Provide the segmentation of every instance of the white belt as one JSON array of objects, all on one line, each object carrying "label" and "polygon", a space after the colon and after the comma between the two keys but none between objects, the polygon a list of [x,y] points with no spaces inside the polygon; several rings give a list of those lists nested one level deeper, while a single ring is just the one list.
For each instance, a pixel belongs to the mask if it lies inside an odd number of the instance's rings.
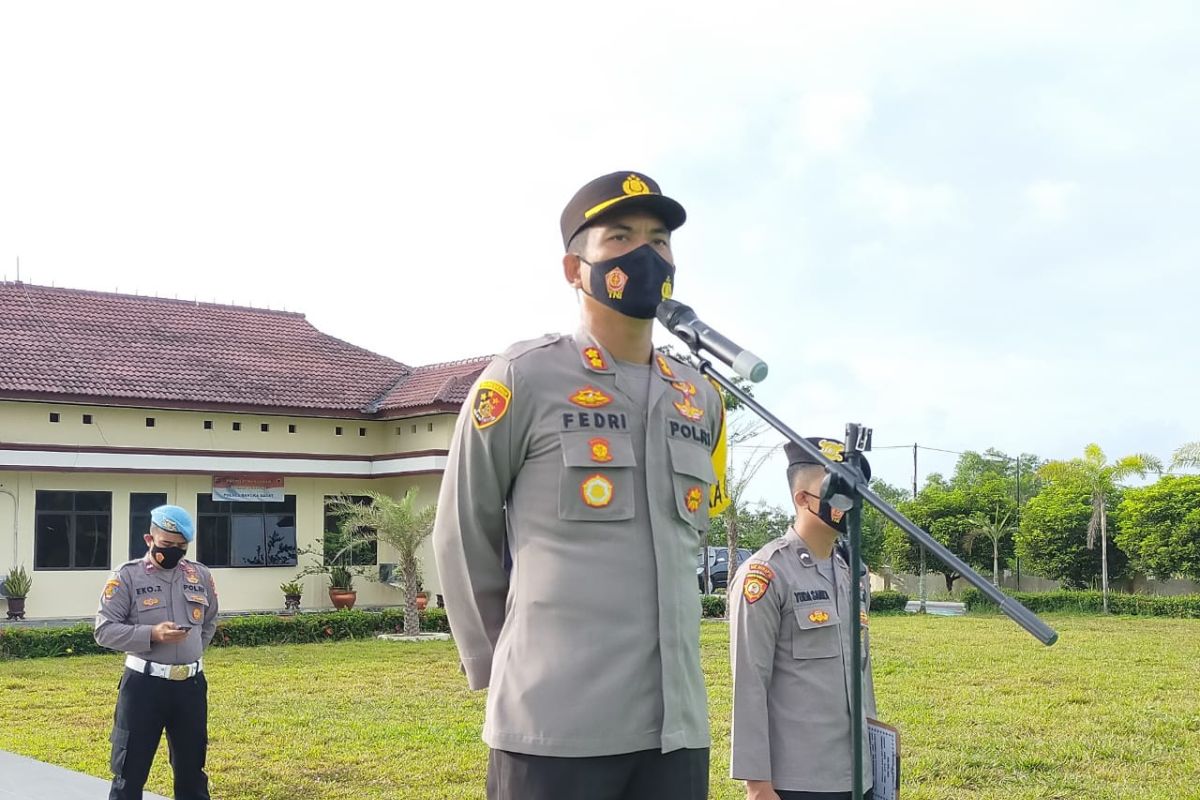
[{"label": "white belt", "polygon": [[165,679],[177,681],[188,679],[203,671],[203,659],[191,663],[174,665],[154,663],[144,660],[132,655],[126,655],[125,666],[137,672]]}]

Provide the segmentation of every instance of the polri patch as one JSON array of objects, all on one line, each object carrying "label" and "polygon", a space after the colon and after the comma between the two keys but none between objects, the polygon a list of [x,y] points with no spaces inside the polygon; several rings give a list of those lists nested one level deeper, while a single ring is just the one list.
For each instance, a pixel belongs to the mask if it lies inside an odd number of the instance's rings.
[{"label": "polri patch", "polygon": [[743,596],[747,603],[752,604],[756,602],[764,596],[769,585],[769,581],[760,574],[756,573],[748,573],[743,580]]},{"label": "polri patch", "polygon": [[601,437],[597,437],[589,440],[590,454],[592,461],[599,463],[605,463],[613,460],[610,443],[607,439]]},{"label": "polri patch", "polygon": [[510,389],[502,383],[492,380],[485,380],[480,383],[472,404],[472,418],[474,426],[481,430],[491,426],[500,421],[509,409],[512,395]]}]

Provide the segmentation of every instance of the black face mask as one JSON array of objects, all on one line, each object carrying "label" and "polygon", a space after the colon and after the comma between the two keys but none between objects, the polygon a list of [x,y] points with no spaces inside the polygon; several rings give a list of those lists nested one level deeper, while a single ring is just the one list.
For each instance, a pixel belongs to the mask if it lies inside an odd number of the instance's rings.
[{"label": "black face mask", "polygon": [[150,550],[153,563],[164,569],[173,569],[186,554],[186,549],[177,547],[160,547],[157,545],[152,545]]},{"label": "black face mask", "polygon": [[594,263],[581,259],[592,267],[587,293],[598,301],[627,316],[640,319],[653,319],[660,301],[671,298],[675,268],[650,245],[645,244],[622,256]]},{"label": "black face mask", "polygon": [[847,514],[839,509],[834,508],[828,501],[822,500],[815,495],[807,493],[809,497],[813,497],[819,499],[819,508],[818,512],[814,513],[806,502],[805,507],[808,512],[812,513],[828,526],[841,534],[847,534]]}]

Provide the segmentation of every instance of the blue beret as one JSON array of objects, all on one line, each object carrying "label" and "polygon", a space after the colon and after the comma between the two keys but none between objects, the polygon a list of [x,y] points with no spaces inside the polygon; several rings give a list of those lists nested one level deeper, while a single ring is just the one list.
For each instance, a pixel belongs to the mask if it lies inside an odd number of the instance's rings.
[{"label": "blue beret", "polygon": [[152,509],[151,514],[152,524],[164,531],[181,535],[189,542],[194,541],[195,529],[193,520],[187,511],[179,506],[165,505]]}]

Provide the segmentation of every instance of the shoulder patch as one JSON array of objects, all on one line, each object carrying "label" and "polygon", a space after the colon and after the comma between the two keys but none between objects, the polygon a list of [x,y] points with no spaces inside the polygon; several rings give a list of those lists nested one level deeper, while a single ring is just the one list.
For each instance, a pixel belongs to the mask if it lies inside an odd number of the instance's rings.
[{"label": "shoulder patch", "polygon": [[105,585],[103,591],[103,598],[105,602],[111,600],[116,590],[121,584],[115,572],[108,580]]},{"label": "shoulder patch", "polygon": [[507,412],[511,404],[512,394],[511,390],[501,382],[488,379],[480,382],[476,390],[472,403],[471,415],[475,428],[482,430],[500,421]]},{"label": "shoulder patch", "polygon": [[758,572],[749,571],[744,577],[742,590],[743,596],[747,603],[752,604],[758,601],[761,597],[765,595],[770,583],[770,579]]},{"label": "shoulder patch", "polygon": [[553,333],[548,333],[539,337],[514,343],[503,352],[500,357],[510,361],[517,359],[526,354],[555,343],[561,338],[561,334]]}]

